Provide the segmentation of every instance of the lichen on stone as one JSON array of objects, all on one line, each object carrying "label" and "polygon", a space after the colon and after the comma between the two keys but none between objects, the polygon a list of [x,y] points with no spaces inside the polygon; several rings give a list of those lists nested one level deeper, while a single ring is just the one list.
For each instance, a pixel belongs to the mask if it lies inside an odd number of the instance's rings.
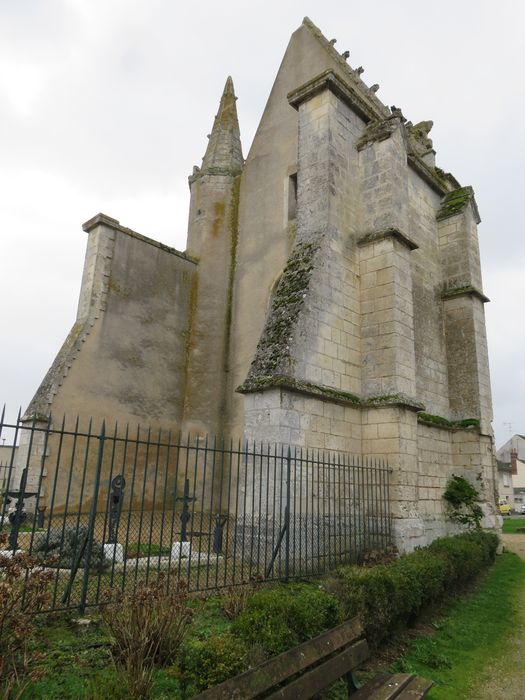
[{"label": "lichen on stone", "polygon": [[314,264],[314,258],[319,246],[319,242],[301,242],[296,244],[292,251],[276,289],[264,330],[261,336],[248,376],[248,381],[277,374],[287,374],[290,368],[291,358],[290,346],[292,335],[300,310],[304,303],[304,299],[307,293]]},{"label": "lichen on stone", "polygon": [[416,124],[409,123],[406,125],[408,134],[411,139],[415,143],[417,152],[421,154],[432,150],[433,146],[433,142],[428,135],[433,126],[433,122],[430,120],[422,121]]},{"label": "lichen on stone", "polygon": [[389,138],[399,126],[400,122],[399,114],[395,113],[381,120],[372,121],[365,127],[361,136],[356,145],[357,150],[362,150],[372,143],[380,142]]}]

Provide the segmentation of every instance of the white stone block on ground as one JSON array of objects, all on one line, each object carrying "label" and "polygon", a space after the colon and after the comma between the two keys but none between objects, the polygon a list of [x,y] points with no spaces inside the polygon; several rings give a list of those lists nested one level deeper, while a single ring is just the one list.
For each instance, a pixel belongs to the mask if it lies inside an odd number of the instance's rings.
[{"label": "white stone block on ground", "polygon": [[118,543],[107,543],[103,545],[104,555],[105,559],[110,562],[122,563],[124,560],[124,554],[123,545]]}]

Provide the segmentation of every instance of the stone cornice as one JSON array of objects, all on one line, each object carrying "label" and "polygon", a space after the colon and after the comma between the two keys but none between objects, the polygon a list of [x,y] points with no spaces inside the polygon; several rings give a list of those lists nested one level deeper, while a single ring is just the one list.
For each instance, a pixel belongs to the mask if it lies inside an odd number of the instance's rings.
[{"label": "stone cornice", "polygon": [[193,174],[188,177],[188,181],[190,186],[196,181],[206,176],[219,176],[228,177],[232,179],[236,177],[242,173],[242,169],[236,168],[237,169],[228,168],[224,168],[215,166],[211,166],[204,170],[197,169]]},{"label": "stone cornice", "polygon": [[477,204],[475,200],[474,191],[470,185],[463,187],[459,187],[447,193],[442,200],[440,208],[435,218],[439,221],[461,214],[466,208],[469,203],[472,207],[475,220],[478,225],[481,221]]},{"label": "stone cornice", "polygon": [[407,159],[408,165],[436,192],[442,196],[444,196],[449,190],[447,184],[437,174],[434,169],[432,169],[425,163],[421,157],[414,153],[407,153]]},{"label": "stone cornice", "polygon": [[83,230],[89,233],[98,226],[102,225],[119,232],[127,235],[143,242],[161,249],[168,253],[175,255],[183,259],[196,264],[197,260],[190,256],[173,248],[145,236],[128,228],[121,226],[119,221],[100,212],[82,225]]},{"label": "stone cornice", "polygon": [[235,390],[239,393],[246,394],[258,392],[274,388],[279,388],[313,397],[319,398],[343,405],[352,406],[359,408],[376,408],[399,407],[415,411],[422,411],[425,406],[413,398],[400,394],[364,398],[350,393],[334,389],[330,387],[316,384],[284,375],[273,375],[252,380],[248,379]]},{"label": "stone cornice", "polygon": [[441,295],[442,300],[447,300],[463,296],[469,295],[477,298],[484,303],[490,302],[490,300],[487,296],[482,293],[482,291],[471,285],[468,285],[463,287],[451,289],[444,290]]},{"label": "stone cornice", "polygon": [[395,227],[388,227],[377,231],[369,232],[357,240],[357,246],[365,246],[389,237],[395,238],[399,242],[406,246],[410,250],[416,250],[419,246],[407,235]]},{"label": "stone cornice", "polygon": [[374,104],[331,69],[328,69],[311,80],[288,93],[287,97],[290,105],[297,110],[301,104],[309,100],[316,95],[326,90],[330,90],[334,94],[346,104],[366,122],[373,120],[381,120],[385,118],[385,114],[381,113]]}]

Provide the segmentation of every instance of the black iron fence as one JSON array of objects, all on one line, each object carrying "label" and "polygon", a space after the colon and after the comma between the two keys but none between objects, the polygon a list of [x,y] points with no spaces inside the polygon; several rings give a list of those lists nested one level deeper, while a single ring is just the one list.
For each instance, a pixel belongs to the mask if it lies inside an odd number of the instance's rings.
[{"label": "black iron fence", "polygon": [[185,578],[191,591],[213,590],[244,582],[255,576],[267,580],[284,580],[321,574],[340,563],[359,562],[368,552],[385,550],[391,543],[388,466],[379,460],[354,458],[344,454],[287,446],[177,435],[161,430],[101,425],[76,421],[41,419],[7,421],[1,414],[0,433],[8,429],[13,445],[2,492],[0,526],[9,536],[7,551],[26,550],[53,572],[51,610],[98,605],[106,589],[128,590],[163,573],[168,586],[172,578]]}]

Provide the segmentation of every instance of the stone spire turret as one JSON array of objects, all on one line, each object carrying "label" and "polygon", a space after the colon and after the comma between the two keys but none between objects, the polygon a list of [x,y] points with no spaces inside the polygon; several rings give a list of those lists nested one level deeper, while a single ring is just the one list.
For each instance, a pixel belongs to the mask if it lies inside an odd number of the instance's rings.
[{"label": "stone spire turret", "polygon": [[215,118],[208,145],[199,174],[219,174],[236,175],[240,173],[244,164],[236,106],[236,99],[232,78],[228,76],[220,103],[218,112]]}]

